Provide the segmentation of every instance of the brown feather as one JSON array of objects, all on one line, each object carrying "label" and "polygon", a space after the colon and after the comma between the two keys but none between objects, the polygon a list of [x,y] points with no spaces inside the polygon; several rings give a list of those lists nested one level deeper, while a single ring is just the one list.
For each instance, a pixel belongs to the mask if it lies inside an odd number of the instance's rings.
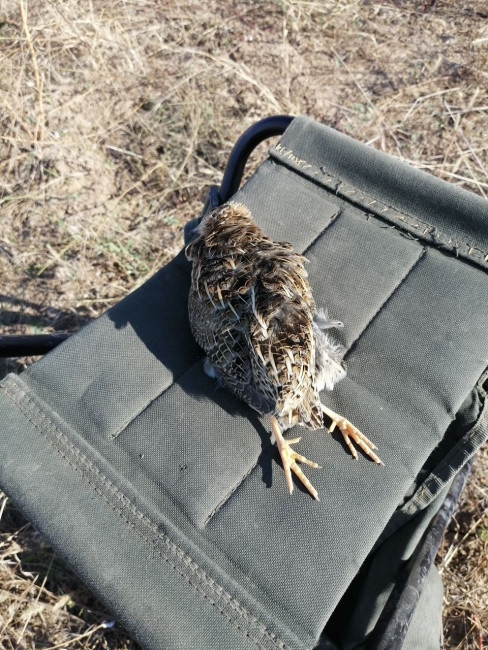
[{"label": "brown feather", "polygon": [[[196,340],[206,352],[220,379],[238,396],[259,412],[273,414],[284,428],[300,423],[314,430],[323,426],[323,415],[319,395],[324,383],[321,378],[326,363],[335,364],[335,382],[345,374],[341,364],[343,349],[325,336],[314,321],[316,308],[304,265],[306,259],[292,250],[291,244],[274,241],[266,237],[245,206],[231,202],[204,216],[194,240],[187,245],[186,254],[193,263],[191,288],[189,298],[189,313],[191,328]],[[331,360],[325,357],[329,343],[336,356]]]}]

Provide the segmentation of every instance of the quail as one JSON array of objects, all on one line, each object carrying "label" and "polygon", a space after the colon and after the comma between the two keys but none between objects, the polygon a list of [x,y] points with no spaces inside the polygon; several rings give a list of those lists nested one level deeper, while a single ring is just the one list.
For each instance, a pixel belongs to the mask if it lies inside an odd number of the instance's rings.
[{"label": "quail", "polygon": [[377,463],[383,463],[374,452],[375,445],[346,419],[321,403],[320,392],[325,388],[330,389],[347,374],[342,360],[346,349],[333,340],[328,330],[343,326],[340,322],[329,319],[326,311],[316,307],[305,268],[306,258],[294,252],[290,244],[274,241],[265,235],[245,205],[237,203],[227,203],[207,213],[202,219],[185,251],[188,259],[192,261],[192,275],[188,307],[191,330],[197,342],[206,353],[205,370],[260,414],[268,416],[281,458],[289,493],[293,491],[292,472],[297,476],[314,498],[318,500],[318,494],[298,463],[317,468],[318,464],[297,453],[292,447],[301,438],[285,439],[282,432],[297,424],[313,430],[324,428],[324,415],[331,419],[329,432],[338,427],[353,457],[358,458],[353,442]]}]

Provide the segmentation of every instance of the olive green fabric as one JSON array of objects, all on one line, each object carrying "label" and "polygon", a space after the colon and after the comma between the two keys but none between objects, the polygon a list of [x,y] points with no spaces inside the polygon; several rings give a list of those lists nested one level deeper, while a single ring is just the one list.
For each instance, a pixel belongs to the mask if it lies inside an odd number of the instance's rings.
[{"label": "olive green fabric", "polygon": [[[488,283],[486,278],[488,202],[413,169],[306,118],[296,118],[267,159],[234,198],[246,204],[270,237],[290,242],[310,260],[308,268],[316,302],[346,326],[337,335],[347,349],[348,377],[323,397],[325,403],[346,416],[377,444],[384,468],[362,456],[353,463],[338,435],[300,430],[299,451],[322,465],[322,470],[307,470],[322,499],[317,504],[298,483],[292,497],[287,492],[276,448],[271,444],[268,423],[203,373],[203,354],[190,335],[186,305],[191,269],[182,253],[140,288],[18,377],[10,376],[1,384],[0,485],[145,648],[225,650],[256,648],[288,650],[321,647],[360,648],[373,628],[398,572],[409,559],[454,475],[487,437],[486,404],[480,381],[488,356]],[[433,639],[439,636],[439,602],[431,599]],[[413,628],[406,640],[419,638]]]},{"label": "olive green fabric", "polygon": [[442,614],[443,588],[441,579],[435,566],[431,566],[430,570],[425,581],[423,589],[412,620],[409,627],[401,650],[436,650],[442,646],[443,633],[442,632]]}]

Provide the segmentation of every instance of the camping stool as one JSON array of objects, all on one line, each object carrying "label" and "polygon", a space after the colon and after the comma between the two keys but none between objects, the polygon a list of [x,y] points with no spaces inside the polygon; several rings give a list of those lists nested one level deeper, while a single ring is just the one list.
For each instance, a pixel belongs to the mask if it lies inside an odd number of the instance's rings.
[{"label": "camping stool", "polygon": [[[51,338],[0,337],[1,356],[49,353],[19,375],[9,375],[0,383],[0,487],[143,648],[173,650],[192,647],[198,650],[439,649],[442,640],[442,584],[433,560],[468,473],[472,457],[488,436],[486,388],[488,349],[488,201],[409,166],[310,119],[279,116],[262,120],[246,131],[234,147],[220,187],[210,187],[202,214],[230,199],[246,205],[266,234],[276,240],[289,242],[309,260],[307,269],[316,304],[345,325],[335,336],[346,349],[347,377],[321,399],[374,440],[385,466],[378,466],[361,453],[354,463],[336,432],[301,430],[300,452],[323,466],[309,472],[322,500],[316,503],[301,485],[289,496],[278,456],[264,419],[203,372],[204,354],[190,334],[187,306],[191,267],[182,251],[146,283],[74,335]],[[246,183],[239,189],[248,155],[261,140],[281,134],[280,140]],[[198,217],[185,227],[186,241]]]}]

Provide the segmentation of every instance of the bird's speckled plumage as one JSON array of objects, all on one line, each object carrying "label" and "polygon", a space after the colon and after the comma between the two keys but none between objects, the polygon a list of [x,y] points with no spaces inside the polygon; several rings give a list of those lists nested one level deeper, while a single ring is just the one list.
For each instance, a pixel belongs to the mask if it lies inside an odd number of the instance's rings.
[{"label": "bird's speckled plumage", "polygon": [[[323,428],[323,415],[328,412],[321,403],[319,392],[326,386],[329,390],[346,374],[342,361],[344,348],[333,341],[326,330],[343,324],[328,319],[326,312],[316,308],[304,264],[306,259],[292,250],[291,244],[274,241],[266,237],[245,206],[230,202],[207,214],[196,229],[193,240],[187,245],[186,255],[193,262],[189,306],[190,325],[196,340],[206,352],[216,374],[233,392],[261,414],[271,415],[274,434],[283,441],[279,431],[298,424],[314,429]],[[305,483],[309,483],[291,458],[291,468]],[[317,466],[289,449],[296,458],[313,466]],[[342,417],[336,424],[346,423],[356,430]]]}]

